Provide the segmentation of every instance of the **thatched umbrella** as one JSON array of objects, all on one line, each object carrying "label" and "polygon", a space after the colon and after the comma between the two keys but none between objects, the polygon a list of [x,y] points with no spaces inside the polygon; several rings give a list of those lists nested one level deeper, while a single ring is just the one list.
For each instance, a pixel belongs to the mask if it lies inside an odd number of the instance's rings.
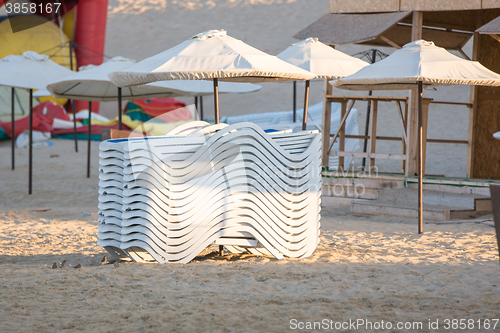
[{"label": "thatched umbrella", "polygon": [[419,222],[418,232],[423,233],[423,194],[422,190],[423,184],[422,176],[423,170],[423,153],[422,149],[423,143],[422,130],[422,92],[423,88],[433,87],[443,85],[471,85],[500,86],[500,75],[489,70],[483,66],[479,62],[466,60],[452,54],[442,48],[435,46],[433,42],[419,40],[407,44],[386,58],[362,69],[353,75],[334,81],[333,85],[339,89],[358,90],[395,90],[412,89],[417,87],[419,100],[418,105],[418,149],[419,153],[418,166],[418,198]]}]

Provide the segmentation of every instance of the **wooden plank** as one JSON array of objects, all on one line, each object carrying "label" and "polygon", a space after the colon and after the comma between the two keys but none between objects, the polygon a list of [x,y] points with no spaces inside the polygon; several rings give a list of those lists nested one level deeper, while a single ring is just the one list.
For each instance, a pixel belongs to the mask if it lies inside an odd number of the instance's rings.
[{"label": "wooden plank", "polygon": [[342,116],[341,122],[329,146],[328,151],[329,152],[331,152],[332,147],[339,135],[341,130],[344,125],[347,118],[348,117],[353,105],[354,105],[354,101],[353,100],[350,106],[344,116],[343,118]]},{"label": "wooden plank", "polygon": [[431,103],[434,104],[438,104],[455,105],[461,105],[466,106],[470,108],[472,107],[472,103],[466,103],[456,102],[442,101],[438,101],[432,100]]},{"label": "wooden plank", "polygon": [[322,185],[322,196],[344,197],[360,199],[367,199],[374,200],[378,198],[378,189],[366,188],[363,186],[354,187],[349,185],[350,186],[345,186],[338,184],[334,185]]},{"label": "wooden plank", "polygon": [[436,143],[442,143],[459,144],[468,144],[468,141],[466,140],[459,140],[435,139],[427,139],[427,142]]},{"label": "wooden plank", "polygon": [[404,97],[398,96],[383,96],[355,95],[328,95],[324,97],[328,99],[329,99],[333,102],[337,102],[339,103],[343,100],[356,100],[363,101],[374,100],[390,102],[399,100],[400,101],[404,101],[408,98]]},{"label": "wooden plank", "polygon": [[369,152],[365,153],[361,152],[349,152],[331,151],[329,156],[343,156],[358,157],[362,157],[369,158],[374,160],[378,158],[379,159],[401,160],[406,158],[406,155],[398,154],[373,153]]},{"label": "wooden plank", "polygon": [[[473,107],[469,109],[468,130],[468,142],[467,151],[466,170],[466,174],[468,178],[472,178],[474,174],[474,157],[475,135],[475,131],[474,129],[476,124],[475,117],[477,105],[478,101],[477,86],[470,86],[470,101]],[[472,60],[477,61],[479,52],[479,48],[480,36],[478,33],[474,33],[473,42],[473,47]]]},{"label": "wooden plank", "polygon": [[[418,215],[418,208],[400,207],[395,205],[391,206],[386,206],[379,204],[373,204],[369,203],[367,204],[356,201],[354,201],[351,206],[351,211],[353,215],[364,216],[376,216],[381,215],[394,216],[398,216],[410,218],[416,218]],[[450,210],[434,211],[423,210],[423,216],[425,220],[441,221],[450,220]]]},{"label": "wooden plank", "polygon": [[477,211],[486,212],[490,212],[493,210],[492,205],[492,200],[490,199],[475,199],[475,210]]},{"label": "wooden plank", "polygon": [[496,40],[500,42],[500,36],[496,34],[489,34],[490,36],[491,37]]},{"label": "wooden plank", "polygon": [[[378,140],[397,141],[402,141],[403,139],[404,138],[398,137],[392,137],[380,136],[376,136],[377,141]],[[363,135],[345,135],[346,138],[361,139],[370,139],[370,137],[368,134],[367,136]]]},{"label": "wooden plank", "polygon": [[353,201],[358,199],[352,198],[338,197],[322,196],[321,199],[321,206],[350,206]]},{"label": "wooden plank", "polygon": [[135,132],[122,130],[112,129],[101,129],[101,141],[103,141],[111,139],[119,139],[131,137],[143,137],[146,136]]},{"label": "wooden plank", "polygon": [[[402,154],[406,155],[407,151],[408,139],[408,107],[409,105],[408,100],[405,100],[404,117],[403,116],[404,122],[404,129],[407,135],[406,138],[407,139],[405,143],[403,140],[402,144],[402,148],[401,150]],[[407,164],[407,160],[406,159],[401,161],[401,169],[404,173]]]},{"label": "wooden plank", "polygon": [[[339,151],[345,151],[345,122],[344,120],[340,126],[339,143]],[[347,105],[347,101],[342,101],[341,104],[341,119],[345,119],[347,118],[346,114],[347,110],[346,111]],[[344,158],[343,156],[339,156],[338,169],[340,170],[344,170]]]},{"label": "wooden plank", "polygon": [[373,100],[373,105],[371,113],[370,126],[370,154],[368,157],[370,158],[369,163],[369,168],[370,172],[372,171],[375,165],[375,159],[372,154],[375,154],[376,148],[376,134],[377,120],[378,106],[378,102],[376,99],[374,102]]},{"label": "wooden plank", "polygon": [[385,42],[389,45],[397,49],[401,49],[402,47],[398,44],[392,41],[388,38],[382,35],[381,35],[377,38],[379,38]]},{"label": "wooden plank", "polygon": [[324,79],[324,94],[323,103],[322,122],[323,126],[322,137],[322,167],[328,167],[329,160],[328,157],[328,149],[330,145],[331,120],[331,102],[325,97],[331,94],[333,89],[332,85],[328,83],[328,79]]}]

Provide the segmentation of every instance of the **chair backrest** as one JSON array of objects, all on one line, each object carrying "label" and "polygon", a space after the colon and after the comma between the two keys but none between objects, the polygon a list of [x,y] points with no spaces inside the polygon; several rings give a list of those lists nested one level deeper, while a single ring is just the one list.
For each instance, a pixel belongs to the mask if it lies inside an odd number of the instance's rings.
[{"label": "chair backrest", "polygon": [[500,185],[495,185],[491,184],[490,187],[491,199],[492,203],[493,215],[495,223],[496,234],[499,253],[499,260],[500,258]]}]

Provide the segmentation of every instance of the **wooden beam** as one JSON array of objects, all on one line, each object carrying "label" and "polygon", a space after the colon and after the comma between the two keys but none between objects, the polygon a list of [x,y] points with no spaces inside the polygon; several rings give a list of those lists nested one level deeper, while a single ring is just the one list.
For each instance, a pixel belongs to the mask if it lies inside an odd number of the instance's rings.
[{"label": "wooden beam", "polygon": [[392,41],[386,37],[382,35],[381,35],[377,38],[379,38],[391,46],[397,48],[397,49],[401,49],[402,47],[398,44]]},{"label": "wooden beam", "polygon": [[[467,160],[466,161],[466,175],[469,179],[474,177],[474,161],[475,127],[476,123],[475,118],[478,100],[478,95],[477,86],[470,86],[470,101],[473,107],[469,109],[468,130]],[[479,54],[479,43],[480,37],[479,33],[474,33],[473,42],[473,47],[472,60],[477,62]],[[477,17],[476,19],[478,23],[482,23],[482,17]]]},{"label": "wooden beam", "polygon": [[491,37],[500,42],[500,36],[496,34],[489,34]]},{"label": "wooden beam", "polygon": [[[373,101],[373,107],[371,112],[370,127],[370,153],[374,154],[376,149],[376,133],[377,121],[378,105],[378,101]],[[372,171],[375,165],[375,158],[371,157],[370,156],[369,167],[370,172]]]},{"label": "wooden beam", "polygon": [[402,128],[402,132],[404,140],[404,143],[407,144],[407,135],[406,131],[405,122],[404,118],[403,113],[400,102],[398,101],[396,101],[397,109],[398,107],[398,112],[400,117]]},{"label": "wooden beam", "polygon": [[472,103],[453,102],[443,101],[437,101],[433,100],[429,103],[435,104],[439,104],[454,105],[459,105],[468,106],[466,107],[470,108],[472,107]]},{"label": "wooden beam", "polygon": [[460,48],[459,47],[458,52],[465,58],[463,59],[470,60],[471,60],[465,52]]},{"label": "wooden beam", "polygon": [[364,157],[372,159],[370,160],[381,159],[402,160],[406,159],[406,155],[396,154],[373,153],[367,152],[368,153],[358,152],[349,152],[331,151],[329,156],[343,156],[348,157],[346,156],[353,157]]},{"label": "wooden beam", "polygon": [[328,148],[330,144],[331,120],[331,101],[327,99],[326,95],[327,96],[331,95],[333,87],[329,84],[328,79],[324,79],[324,94],[323,103],[322,122],[323,126],[322,131],[322,166],[327,168],[329,163],[328,154]]},{"label": "wooden beam", "polygon": [[395,101],[406,101],[407,97],[395,96],[380,96],[358,95],[328,95],[324,97],[334,102],[335,102],[339,103],[344,100],[353,100],[366,101],[370,100],[373,101],[375,100],[388,102]]},{"label": "wooden beam", "polygon": [[342,128],[354,104],[354,101],[351,101],[351,103],[346,113],[342,119],[340,125],[335,134],[333,137],[333,139],[329,146],[328,151],[329,152],[330,152],[336,140],[339,135]]},{"label": "wooden beam", "polygon": [[[404,127],[407,134],[407,140],[406,144],[403,140],[402,144],[402,147],[401,152],[406,155],[407,153],[408,135],[408,111],[409,105],[408,100],[406,100],[404,106],[405,104],[404,113]],[[406,159],[401,161],[401,169],[403,172],[404,174],[407,163],[407,161]]]}]

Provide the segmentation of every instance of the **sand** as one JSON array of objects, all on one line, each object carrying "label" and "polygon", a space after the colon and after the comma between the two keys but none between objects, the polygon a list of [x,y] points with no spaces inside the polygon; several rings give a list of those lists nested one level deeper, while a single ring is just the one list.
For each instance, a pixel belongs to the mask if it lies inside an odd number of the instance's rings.
[{"label": "sand", "polygon": [[[498,318],[500,278],[495,234],[490,215],[475,222],[446,224],[426,223],[424,235],[417,235],[416,221],[412,219],[380,217],[365,218],[351,216],[348,208],[323,207],[320,245],[312,257],[305,259],[289,259],[278,261],[273,258],[248,255],[228,255],[220,257],[207,249],[204,256],[186,265],[122,263],[118,265],[100,263],[106,253],[96,245],[97,221],[97,142],[92,145],[92,174],[90,180],[85,177],[86,153],[80,140],[80,153],[74,153],[72,141],[53,140],[55,146],[34,148],[35,171],[32,196],[27,195],[27,149],[17,150],[17,170],[11,171],[9,158],[0,159],[0,186],[3,190],[0,203],[0,332],[50,332],[63,330],[93,332],[279,332],[290,330],[292,318],[304,323],[323,320],[344,321],[362,319],[374,322],[424,322],[422,333],[428,330],[428,321],[462,318],[479,320]],[[0,154],[7,157],[10,149],[7,141],[0,144]],[[66,267],[51,269],[54,263],[61,264],[66,259]]]},{"label": "sand", "polygon": [[[500,278],[497,246],[490,216],[467,223],[426,223],[424,235],[417,235],[416,220],[384,217],[366,218],[351,216],[348,208],[324,207],[322,213],[321,241],[317,250],[311,258],[278,260],[250,255],[228,255],[220,257],[207,249],[202,257],[186,265],[167,265],[128,263],[112,264],[100,262],[107,253],[96,244],[97,226],[98,142],[92,142],[92,175],[88,180],[85,175],[86,142],[80,141],[80,152],[75,154],[72,141],[52,140],[55,146],[34,148],[33,195],[27,195],[28,150],[16,150],[16,171],[10,171],[10,141],[0,142],[0,256],[0,332],[52,332],[61,330],[92,332],[287,332],[294,324],[328,320],[339,322],[361,319],[377,322],[423,322],[422,330],[392,330],[397,331],[430,331],[428,322],[439,320],[439,331],[455,331],[444,329],[445,319],[475,319],[475,327],[470,331],[479,332],[477,320],[498,318]],[[201,31],[223,27],[231,35],[272,54],[277,54],[294,42],[293,35],[326,12],[327,0],[293,0],[133,1],[110,0],[106,52],[110,56],[122,55],[140,60],[170,47]],[[258,94],[221,96],[221,114],[237,114],[291,109],[291,84],[266,84]],[[427,160],[428,173],[465,176],[465,151],[463,146],[430,145]],[[462,139],[466,137],[467,108],[447,107],[431,113],[430,137]],[[399,135],[396,108],[380,109],[379,135]],[[449,87],[427,92],[428,96],[443,100],[467,101],[468,87]],[[323,82],[313,82],[311,104],[321,101]],[[397,164],[377,160],[377,165],[389,171],[398,169]],[[399,145],[379,144],[380,151],[398,151]],[[367,47],[344,46],[340,49],[352,54]],[[112,114],[116,109],[112,102],[103,105],[103,113]],[[364,106],[360,106],[359,122],[364,118]],[[51,269],[55,262],[57,267],[66,259],[66,267]],[[210,98],[205,98],[207,111],[211,106]],[[407,92],[393,92],[401,96]]]}]

